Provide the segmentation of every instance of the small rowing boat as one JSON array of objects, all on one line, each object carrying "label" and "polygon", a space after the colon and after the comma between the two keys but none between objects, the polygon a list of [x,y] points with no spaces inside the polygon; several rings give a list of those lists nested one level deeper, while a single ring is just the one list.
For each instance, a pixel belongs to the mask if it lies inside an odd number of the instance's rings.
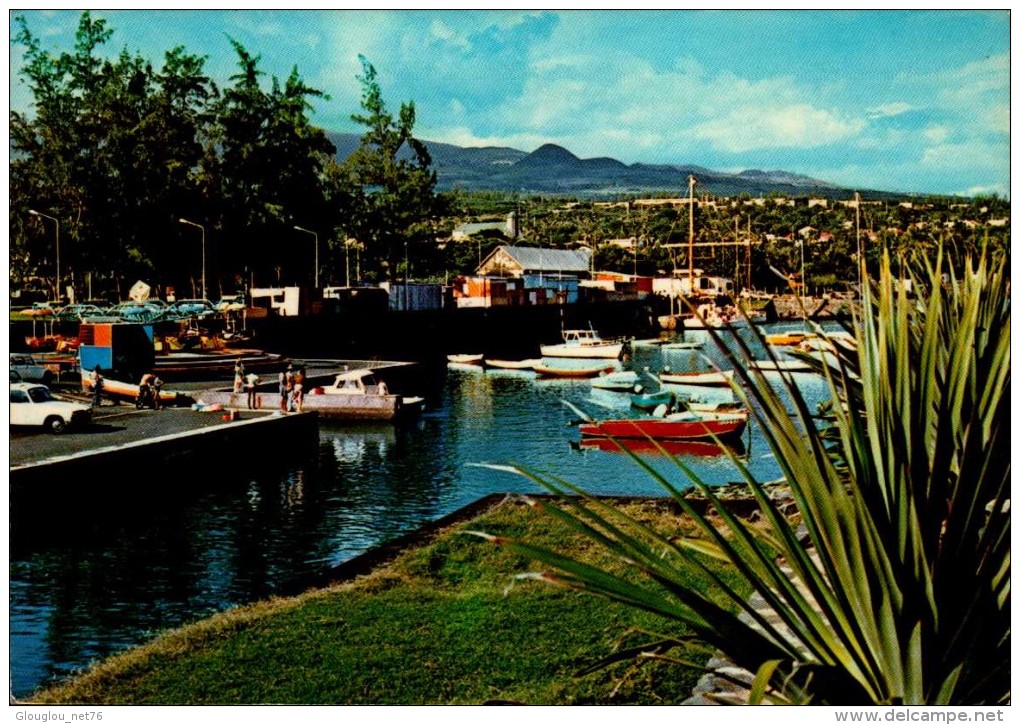
[{"label": "small rowing boat", "polygon": [[670,373],[666,372],[660,373],[659,377],[662,383],[676,385],[721,386],[729,386],[735,373],[731,370],[723,371],[694,372],[682,373]]},{"label": "small rowing boat", "polygon": [[570,366],[572,367],[550,365],[543,362],[533,366],[533,370],[540,376],[548,377],[571,378],[591,378],[597,376],[601,373],[611,371],[614,366],[610,364],[601,363],[587,366]]},{"label": "small rowing boat", "polygon": [[640,374],[636,371],[625,370],[623,371],[615,371],[600,375],[592,381],[592,387],[597,389],[625,392],[631,391],[638,382]]},{"label": "small rowing boat", "polygon": [[485,359],[484,363],[486,367],[497,369],[512,370],[532,370],[536,365],[541,364],[541,359],[512,360],[490,359]]},{"label": "small rowing boat", "polygon": [[448,362],[457,364],[482,365],[484,360],[484,354],[452,354],[447,356]]}]

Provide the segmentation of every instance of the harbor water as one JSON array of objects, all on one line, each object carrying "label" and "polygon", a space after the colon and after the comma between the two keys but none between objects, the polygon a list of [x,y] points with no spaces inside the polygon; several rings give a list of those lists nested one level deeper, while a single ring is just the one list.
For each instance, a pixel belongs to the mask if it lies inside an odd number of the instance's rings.
[{"label": "harbor water", "polygon": [[[407,425],[321,425],[315,455],[291,457],[283,439],[273,465],[245,450],[227,450],[184,471],[110,470],[110,480],[82,480],[72,501],[47,500],[11,511],[10,558],[10,648],[12,695],[19,698],[88,666],[96,660],[148,640],[160,632],[242,604],[275,595],[297,593],[321,581],[324,571],[374,546],[415,529],[493,492],[542,493],[542,489],[523,477],[475,464],[515,465],[565,478],[592,493],[661,496],[665,491],[624,453],[578,446],[577,413],[566,401],[595,419],[631,416],[629,394],[593,389],[589,379],[536,379],[532,372],[451,367],[427,391],[429,408],[420,419]],[[699,350],[636,346],[626,367],[636,370],[706,370],[712,363],[725,367],[724,358],[710,340]],[[727,453],[710,445],[677,453],[706,483],[723,484],[741,480]],[[773,480],[783,475],[753,422],[734,449],[760,480]],[[792,376],[811,407],[829,398],[825,381],[815,375],[798,373]],[[680,489],[691,484],[665,456],[649,455],[652,465]],[[755,357],[765,356],[761,346],[745,331]],[[720,393],[702,390],[690,394],[707,400]],[[802,327],[788,324],[767,326],[767,331]]]}]

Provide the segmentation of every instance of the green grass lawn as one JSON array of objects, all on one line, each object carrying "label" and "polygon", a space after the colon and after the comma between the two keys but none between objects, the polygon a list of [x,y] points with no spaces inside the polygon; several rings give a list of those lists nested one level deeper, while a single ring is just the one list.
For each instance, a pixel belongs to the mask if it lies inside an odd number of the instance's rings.
[{"label": "green grass lawn", "polygon": [[[425,546],[407,551],[388,566],[355,581],[289,599],[278,599],[239,608],[166,634],[147,645],[102,662],[69,683],[37,693],[33,700],[41,703],[258,704],[474,704],[502,700],[537,704],[676,703],[687,697],[701,673],[697,669],[658,664],[628,673],[628,664],[581,677],[574,674],[612,652],[616,638],[634,628],[677,636],[684,633],[678,626],[630,608],[540,582],[514,580],[514,574],[534,569],[532,563],[499,547],[462,533],[466,528],[519,537],[606,564],[603,554],[588,543],[563,532],[556,523],[527,506],[505,503],[475,520],[448,528]],[[651,504],[626,505],[664,530],[682,534],[683,521],[663,507]],[[707,660],[706,652],[693,649],[688,656],[698,663]]]}]

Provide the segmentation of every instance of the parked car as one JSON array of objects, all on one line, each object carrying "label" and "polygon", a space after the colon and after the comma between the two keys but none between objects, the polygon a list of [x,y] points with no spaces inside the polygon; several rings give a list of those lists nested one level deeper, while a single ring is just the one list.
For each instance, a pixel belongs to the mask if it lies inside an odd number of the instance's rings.
[{"label": "parked car", "polygon": [[246,308],[246,302],[243,294],[227,296],[220,299],[216,304],[216,310],[221,313],[228,312],[233,312],[240,311]]},{"label": "parked car", "polygon": [[18,372],[12,369],[10,371],[10,383],[16,383],[23,382],[23,380]]},{"label": "parked car", "polygon": [[53,372],[40,365],[29,355],[14,353],[10,353],[10,369],[18,373],[23,381],[41,383],[44,385],[49,385],[53,378]]},{"label": "parked car", "polygon": [[10,384],[10,426],[43,427],[51,433],[58,434],[70,427],[87,426],[91,421],[92,410],[90,406],[56,398],[48,388],[42,385],[21,382]]},{"label": "parked car", "polygon": [[194,318],[192,317],[203,318],[210,317],[216,315],[216,308],[209,300],[201,299],[184,299],[176,302],[170,308],[169,314],[174,315],[181,319]]}]

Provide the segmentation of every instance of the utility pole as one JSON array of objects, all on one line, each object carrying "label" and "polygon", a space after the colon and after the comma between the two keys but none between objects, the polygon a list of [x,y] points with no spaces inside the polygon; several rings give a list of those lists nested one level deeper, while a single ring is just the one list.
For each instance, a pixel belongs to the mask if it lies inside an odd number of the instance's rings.
[{"label": "utility pole", "polygon": [[858,260],[859,295],[863,295],[863,281],[865,266],[865,261],[861,244],[860,229],[860,196],[859,192],[855,192],[855,219],[856,241]]},{"label": "utility pole", "polygon": [[688,209],[689,213],[689,234],[688,251],[689,273],[688,277],[689,283],[688,296],[692,296],[694,288],[693,283],[694,274],[693,257],[694,223],[693,216],[694,212],[693,201],[693,192],[696,181],[694,175],[689,175],[688,181],[689,183],[689,198],[688,196],[689,205]]}]

